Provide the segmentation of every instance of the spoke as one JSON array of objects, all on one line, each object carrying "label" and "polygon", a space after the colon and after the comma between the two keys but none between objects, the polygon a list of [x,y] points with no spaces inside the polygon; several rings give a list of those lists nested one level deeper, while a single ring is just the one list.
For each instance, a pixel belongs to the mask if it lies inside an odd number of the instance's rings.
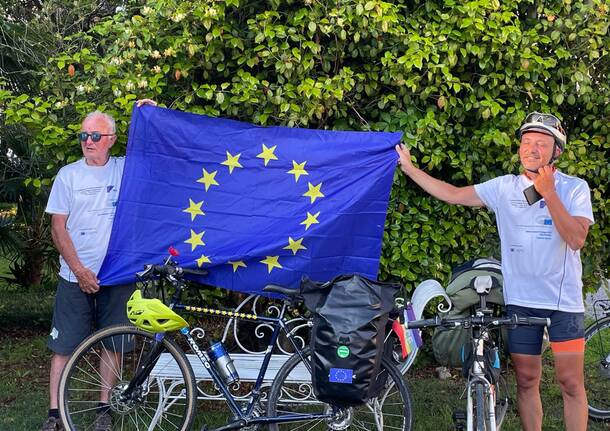
[{"label": "spoke", "polygon": [[97,369],[97,367],[94,367],[85,355],[83,355],[83,359],[94,372],[99,376],[99,380],[92,374],[84,369],[79,365],[77,367],[78,370],[90,377],[95,381],[99,382],[99,386],[103,386],[101,384],[103,380],[101,375]]},{"label": "spoke", "polygon": [[[100,361],[100,369],[103,363],[108,369],[114,373],[115,377],[119,377],[117,372],[116,367],[110,365],[103,359],[101,355],[94,350],[95,354],[99,357]],[[103,345],[103,341],[102,344],[102,348],[108,358],[110,358],[110,354],[109,356],[108,351]],[[100,373],[100,377],[103,381],[103,378]]]},{"label": "spoke", "polygon": [[[96,406],[92,408],[80,410],[79,411],[71,412],[70,415],[72,415],[83,414],[81,413],[96,411],[97,409],[97,402],[94,403],[96,403]],[[95,401],[92,401],[90,402],[94,402]],[[74,403],[72,402],[71,402],[69,403]]]}]

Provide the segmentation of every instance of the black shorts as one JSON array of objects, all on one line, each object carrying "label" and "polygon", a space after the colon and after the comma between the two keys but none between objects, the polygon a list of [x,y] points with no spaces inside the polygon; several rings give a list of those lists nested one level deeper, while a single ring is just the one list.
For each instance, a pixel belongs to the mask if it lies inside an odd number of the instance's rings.
[{"label": "black shorts", "polygon": [[60,277],[55,300],[51,332],[49,333],[48,347],[54,352],[61,355],[69,355],[74,351],[78,344],[94,331],[114,324],[129,323],[126,313],[126,303],[135,288],[134,284],[110,286],[101,286],[99,291],[93,294],[84,293],[80,288],[77,283],[69,282]]},{"label": "black shorts", "polygon": [[[569,352],[580,353],[584,352],[584,313],[576,313],[525,307],[514,305],[506,305],[506,314],[510,316],[514,314],[523,317],[531,317],[550,318],[551,324],[548,330],[552,350],[556,353],[563,352]],[[541,353],[544,327],[523,325],[508,329],[508,347],[510,353],[515,353],[533,355],[540,355]]]}]

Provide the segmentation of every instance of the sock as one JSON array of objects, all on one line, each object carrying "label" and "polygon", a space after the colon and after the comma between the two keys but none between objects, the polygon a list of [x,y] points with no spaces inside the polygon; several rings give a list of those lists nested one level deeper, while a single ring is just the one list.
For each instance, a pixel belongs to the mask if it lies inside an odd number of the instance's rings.
[{"label": "sock", "polygon": [[59,412],[57,408],[53,409],[49,409],[48,414],[49,417],[53,417],[59,419]]},{"label": "sock", "polygon": [[109,405],[106,403],[99,402],[96,411],[97,414],[109,413]]}]

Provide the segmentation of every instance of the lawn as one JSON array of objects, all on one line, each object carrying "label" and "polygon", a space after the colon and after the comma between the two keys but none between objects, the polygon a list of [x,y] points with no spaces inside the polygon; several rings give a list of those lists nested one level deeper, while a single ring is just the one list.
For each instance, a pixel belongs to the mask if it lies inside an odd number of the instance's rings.
[{"label": "lawn", "polygon": [[[0,308],[0,320],[3,330],[0,340],[0,431],[29,430],[37,430],[45,416],[47,407],[48,366],[50,354],[46,347],[46,334],[49,328],[52,305],[52,292],[40,289],[19,290],[2,288],[2,304]],[[411,386],[414,401],[415,421],[414,430],[452,430],[452,413],[455,408],[463,408],[465,402],[460,399],[463,389],[463,382],[458,376],[458,372],[454,370],[452,379],[442,381],[434,378],[431,365],[426,365],[410,372],[407,377]],[[545,409],[543,430],[562,430],[563,426],[561,397],[557,386],[554,382],[551,359],[545,357],[545,372],[542,385],[543,401]],[[509,409],[503,430],[520,430],[514,403]],[[609,424],[591,422],[588,430],[609,430]],[[509,384],[513,392],[511,397],[514,401],[514,376],[509,373]]]}]

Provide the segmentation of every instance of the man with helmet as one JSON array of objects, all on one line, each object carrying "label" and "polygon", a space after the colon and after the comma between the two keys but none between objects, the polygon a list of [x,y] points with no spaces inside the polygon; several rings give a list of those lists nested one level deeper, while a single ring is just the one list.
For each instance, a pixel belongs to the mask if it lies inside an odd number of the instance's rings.
[{"label": "man with helmet", "polygon": [[[565,425],[568,431],[587,430],[587,404],[584,386],[584,307],[582,295],[582,267],[579,250],[584,246],[590,224],[594,223],[589,187],[584,180],[564,174],[555,168],[554,162],[565,149],[567,138],[559,120],[553,115],[534,112],[528,115],[516,134],[520,140],[519,155],[523,171],[518,175],[504,175],[473,186],[457,187],[434,178],[412,164],[410,154],[404,145],[396,146],[401,170],[429,194],[448,203],[472,206],[485,206],[495,213],[500,238],[505,302],[509,314],[550,318],[551,324],[548,330],[555,361],[555,369],[563,396]],[[524,430],[542,430],[542,408],[539,389],[542,368],[541,351],[543,332],[541,327],[520,326],[509,330],[508,343],[517,378],[518,408]]]}]

